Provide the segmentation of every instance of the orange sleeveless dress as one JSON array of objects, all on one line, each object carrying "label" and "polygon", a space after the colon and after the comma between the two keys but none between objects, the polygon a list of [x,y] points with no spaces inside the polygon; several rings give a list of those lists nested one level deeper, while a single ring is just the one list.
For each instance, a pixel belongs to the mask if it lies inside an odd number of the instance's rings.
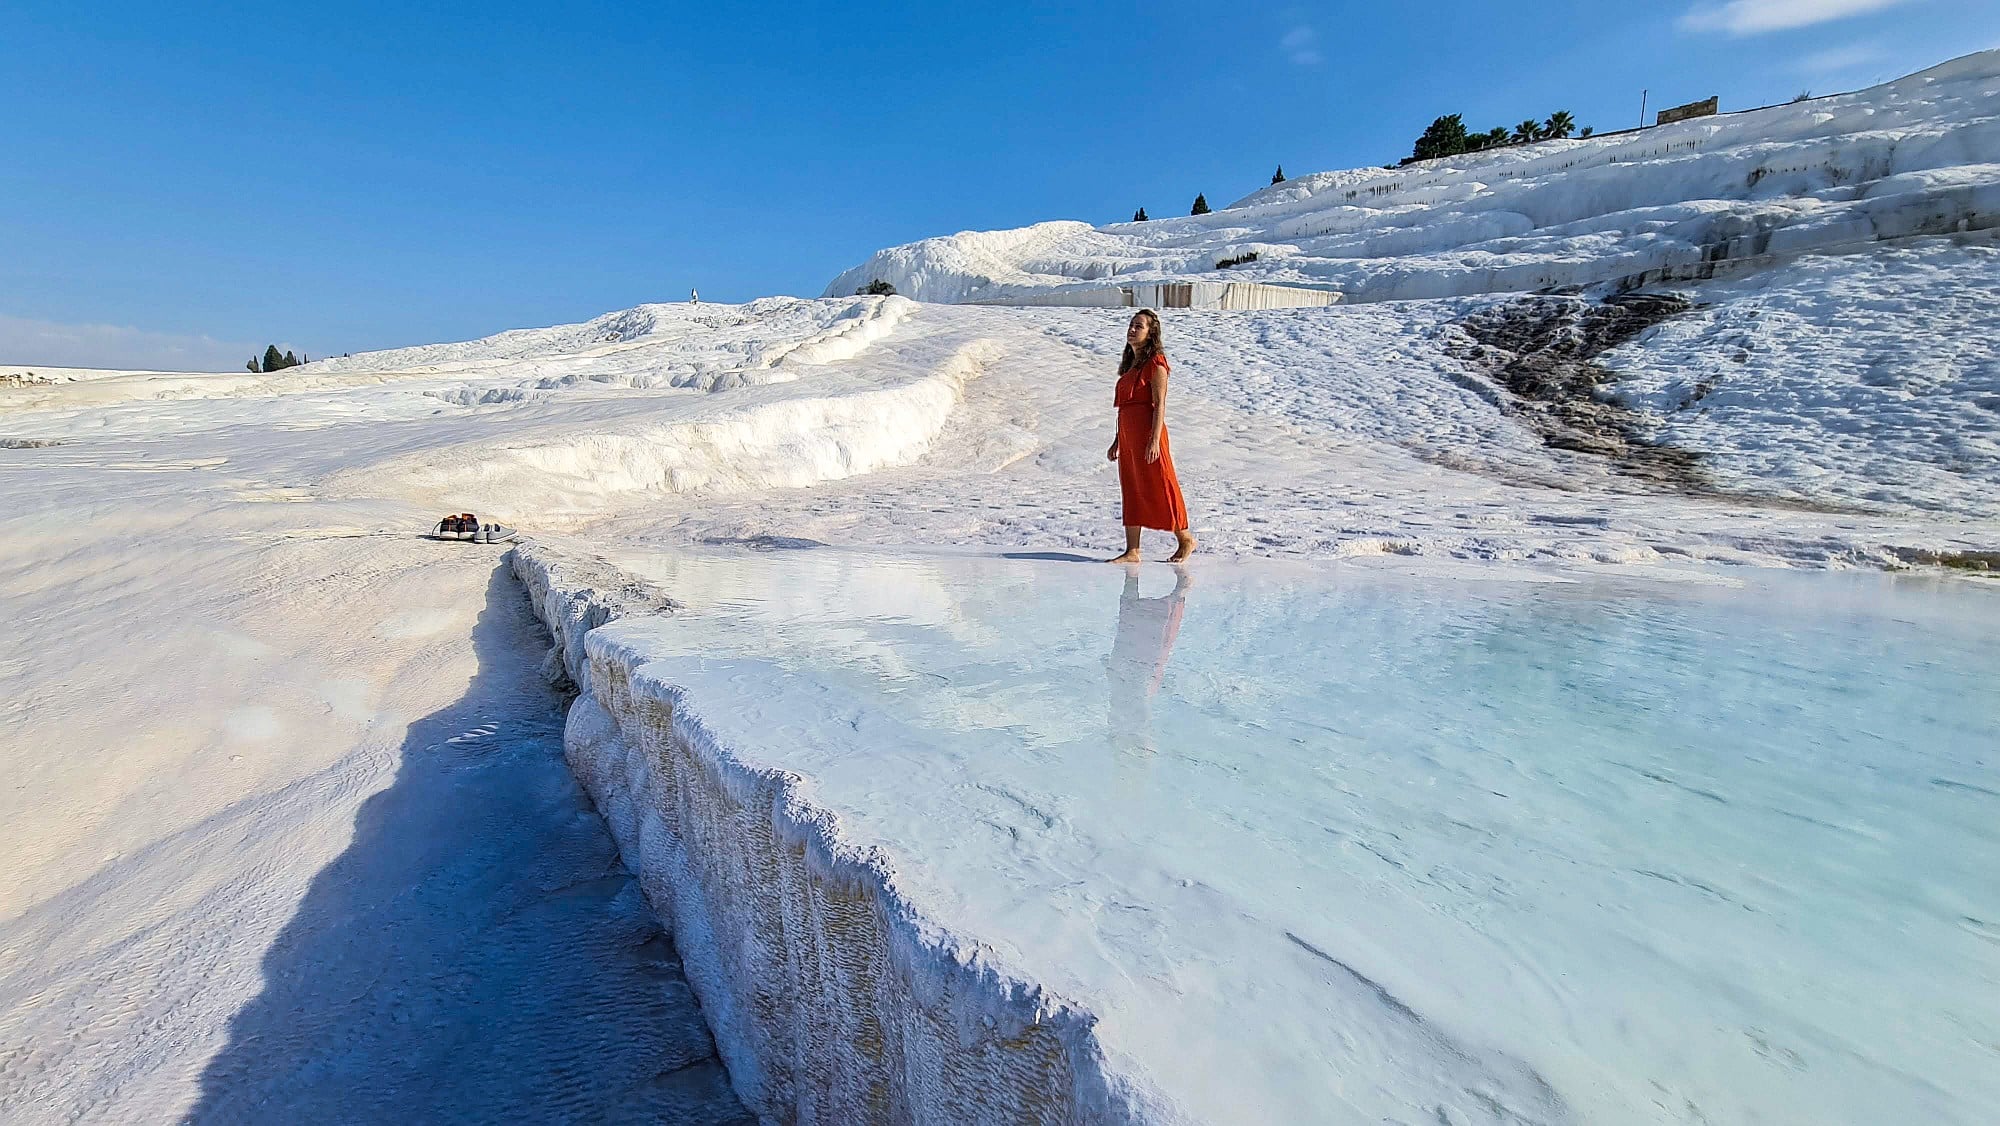
[{"label": "orange sleeveless dress", "polygon": [[1118,378],[1115,396],[1118,420],[1119,456],[1118,461],[1123,507],[1121,524],[1178,532],[1190,527],[1184,501],[1173,465],[1167,433],[1162,427],[1160,459],[1149,464],[1145,458],[1153,426],[1152,381],[1155,372],[1165,373],[1171,369],[1164,357],[1157,357],[1148,364],[1138,365]]}]

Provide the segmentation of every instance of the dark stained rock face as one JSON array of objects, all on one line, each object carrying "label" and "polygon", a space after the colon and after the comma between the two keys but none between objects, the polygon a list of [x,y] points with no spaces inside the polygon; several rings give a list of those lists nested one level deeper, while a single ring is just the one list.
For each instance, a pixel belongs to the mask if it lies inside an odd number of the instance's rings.
[{"label": "dark stained rock face", "polygon": [[1710,486],[1699,466],[1699,453],[1652,443],[1634,412],[1616,402],[1605,390],[1616,374],[1595,362],[1597,356],[1629,340],[1647,328],[1690,308],[1690,301],[1672,294],[1621,294],[1598,302],[1571,296],[1538,296],[1521,298],[1474,312],[1457,325],[1473,342],[1462,357],[1478,366],[1510,393],[1510,409],[1550,447],[1604,457],[1618,473],[1673,491],[1706,492]]}]

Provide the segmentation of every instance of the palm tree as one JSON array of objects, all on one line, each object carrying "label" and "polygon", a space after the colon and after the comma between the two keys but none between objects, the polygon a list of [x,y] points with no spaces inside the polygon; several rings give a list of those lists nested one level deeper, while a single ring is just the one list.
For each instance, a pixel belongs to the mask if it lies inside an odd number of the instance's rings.
[{"label": "palm tree", "polygon": [[1525,120],[1514,128],[1510,138],[1513,143],[1523,143],[1539,140],[1540,124],[1532,120]]},{"label": "palm tree", "polygon": [[1496,126],[1481,135],[1487,148],[1507,144],[1511,136],[1510,132],[1505,126]]},{"label": "palm tree", "polygon": [[1567,138],[1575,131],[1575,122],[1569,111],[1557,111],[1548,117],[1544,123],[1541,131],[1544,138]]},{"label": "palm tree", "polygon": [[1594,127],[1585,126],[1580,129],[1578,136],[1580,138],[1590,138],[1594,133]]}]

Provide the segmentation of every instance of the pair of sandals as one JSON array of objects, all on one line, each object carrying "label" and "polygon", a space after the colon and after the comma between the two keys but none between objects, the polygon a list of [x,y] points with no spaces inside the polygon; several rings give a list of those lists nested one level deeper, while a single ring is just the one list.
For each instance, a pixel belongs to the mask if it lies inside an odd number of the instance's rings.
[{"label": "pair of sandals", "polygon": [[510,543],[518,539],[518,532],[497,523],[481,523],[474,514],[464,513],[447,516],[437,522],[431,533],[434,537],[482,543]]}]

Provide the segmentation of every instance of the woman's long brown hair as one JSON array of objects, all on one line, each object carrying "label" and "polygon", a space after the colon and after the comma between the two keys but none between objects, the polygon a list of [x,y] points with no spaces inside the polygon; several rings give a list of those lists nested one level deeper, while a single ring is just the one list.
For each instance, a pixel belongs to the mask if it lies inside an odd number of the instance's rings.
[{"label": "woman's long brown hair", "polygon": [[1155,358],[1164,359],[1161,322],[1156,312],[1150,309],[1140,309],[1134,317],[1143,318],[1148,322],[1150,329],[1146,340],[1137,354],[1129,343],[1124,348],[1118,373],[1122,375],[1138,366],[1150,363]]}]

